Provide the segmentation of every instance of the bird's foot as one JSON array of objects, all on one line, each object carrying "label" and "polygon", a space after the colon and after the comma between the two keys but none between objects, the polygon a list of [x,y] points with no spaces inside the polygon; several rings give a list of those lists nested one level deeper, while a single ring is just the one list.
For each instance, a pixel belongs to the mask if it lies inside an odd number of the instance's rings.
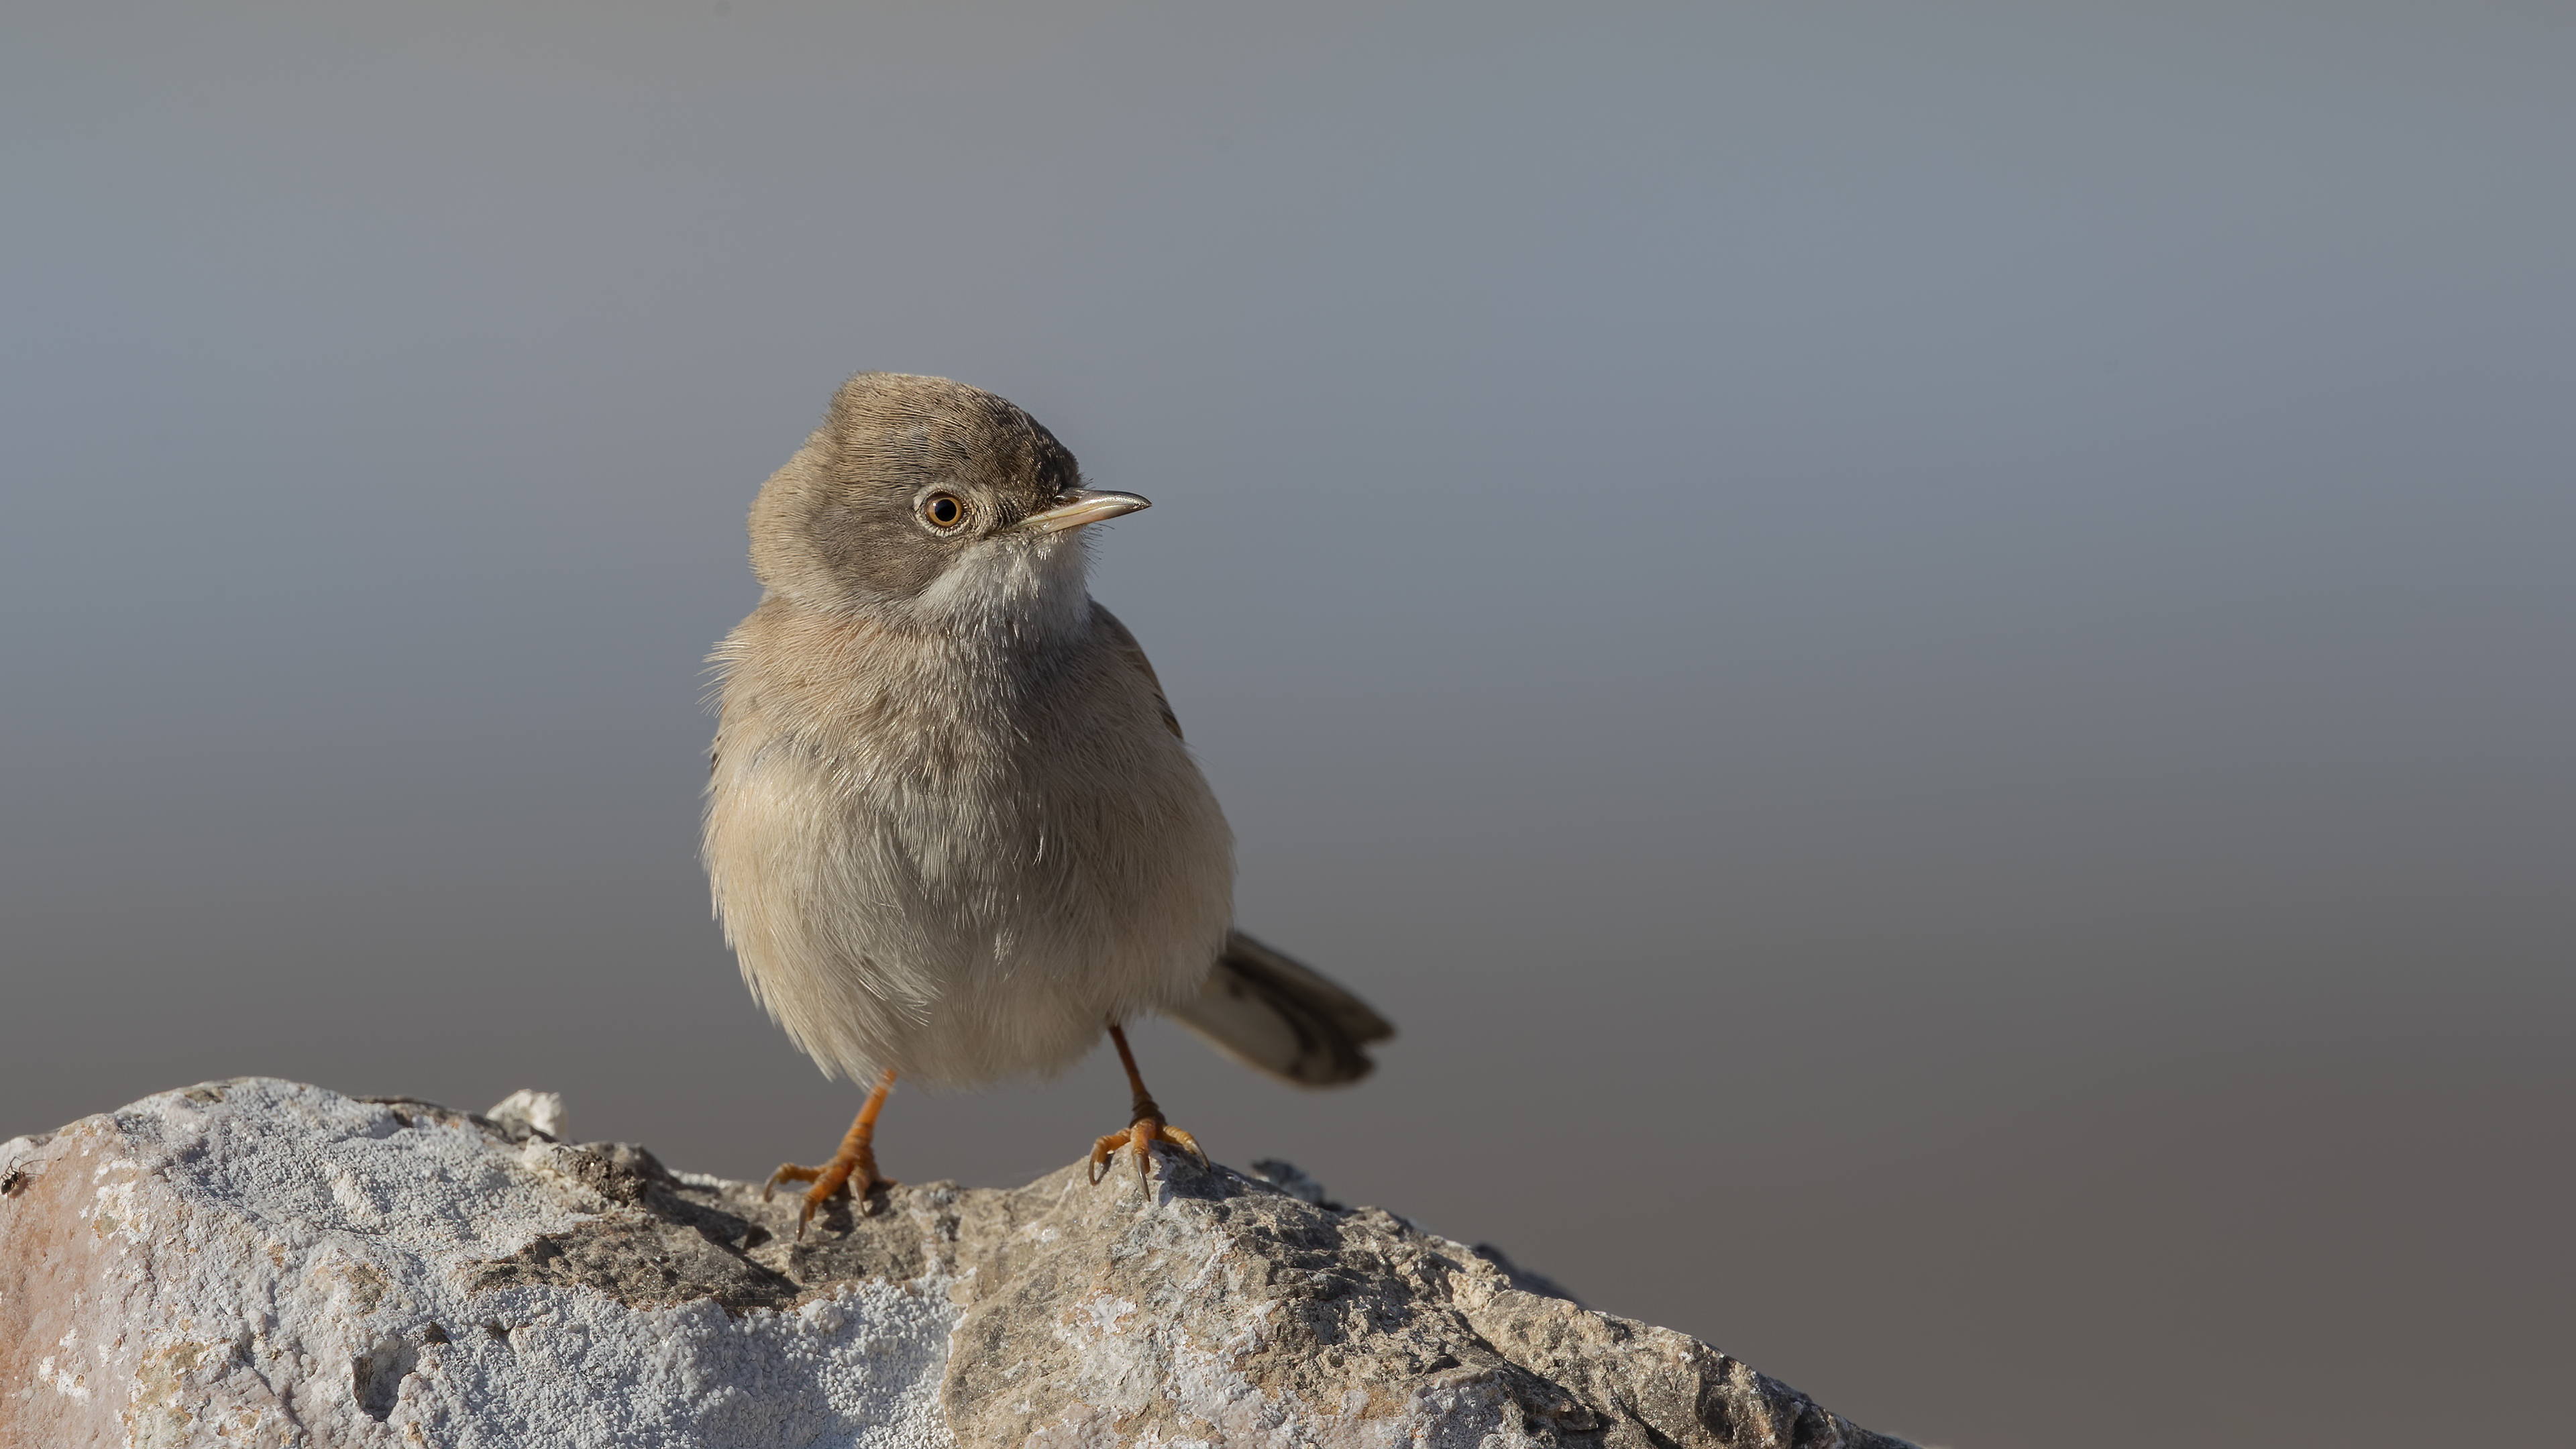
[{"label": "bird's foot", "polygon": [[858,1184],[852,1196],[860,1214],[865,1215],[869,1196],[876,1188],[895,1185],[878,1172],[872,1149],[874,1126],[896,1081],[896,1069],[885,1067],[829,1163],[819,1169],[783,1163],[764,1184],[763,1201],[769,1201],[780,1181],[810,1182],[799,1217],[798,1234],[800,1241],[819,1208],[847,1187],[854,1177]]},{"label": "bird's foot", "polygon": [[855,1211],[864,1216],[869,1211],[868,1198],[876,1189],[896,1185],[879,1173],[871,1149],[863,1145],[854,1152],[845,1148],[822,1168],[783,1163],[764,1184],[763,1201],[770,1201],[775,1189],[782,1181],[813,1184],[803,1195],[798,1224],[799,1240],[821,1207],[846,1189],[851,1193]]},{"label": "bird's foot", "polygon": [[1089,1160],[1090,1180],[1095,1184],[1101,1180],[1105,1167],[1115,1152],[1126,1145],[1135,1147],[1139,1183],[1145,1182],[1152,1143],[1161,1142],[1183,1149],[1192,1155],[1203,1168],[1209,1165],[1206,1155],[1189,1132],[1169,1125],[1155,1109],[1138,1116],[1128,1129],[1101,1137],[1095,1142]]}]

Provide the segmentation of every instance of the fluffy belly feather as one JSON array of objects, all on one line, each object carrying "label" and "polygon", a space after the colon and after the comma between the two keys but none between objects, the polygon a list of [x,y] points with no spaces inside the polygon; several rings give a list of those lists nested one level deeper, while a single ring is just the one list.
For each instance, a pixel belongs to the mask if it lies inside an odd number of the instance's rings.
[{"label": "fluffy belly feather", "polygon": [[1209,789],[1177,740],[1151,723],[1098,738],[1047,741],[1034,749],[1004,737],[985,750],[952,729],[911,735],[921,746],[894,758],[835,755],[786,733],[731,743],[711,785],[705,846],[718,912],[756,998],[818,1064],[860,1080],[886,1066],[923,1085],[971,1085],[1064,1069],[1098,1042],[1103,1026],[1186,999],[1200,987],[1231,925],[1231,838]]}]

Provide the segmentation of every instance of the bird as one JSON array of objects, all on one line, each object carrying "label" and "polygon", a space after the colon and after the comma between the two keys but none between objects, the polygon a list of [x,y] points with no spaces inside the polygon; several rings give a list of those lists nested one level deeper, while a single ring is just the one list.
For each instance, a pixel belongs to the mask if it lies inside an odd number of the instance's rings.
[{"label": "bird", "polygon": [[896,1081],[949,1089],[1059,1073],[1109,1038],[1133,1092],[1126,1127],[1092,1142],[1088,1172],[1096,1185],[1119,1150],[1131,1150],[1141,1182],[1157,1144],[1207,1157],[1148,1092],[1123,1026],[1160,1012],[1246,1065],[1304,1086],[1347,1084],[1372,1070],[1367,1048],[1394,1028],[1354,993],[1234,927],[1232,833],[1140,644],[1088,591],[1090,529],[1151,506],[1142,495],[1088,487],[1071,452],[1025,411],[997,395],[944,378],[862,371],[835,391],[820,425],[760,489],[749,514],[750,561],[764,596],[709,657],[718,714],[700,841],[717,917],[755,1001],[824,1072],[874,1084],[834,1155],[822,1166],[781,1165],[766,1184],[805,1183],[799,1236],[822,1206],[847,1191],[862,1213],[885,1179],[873,1157],[874,1126]]}]

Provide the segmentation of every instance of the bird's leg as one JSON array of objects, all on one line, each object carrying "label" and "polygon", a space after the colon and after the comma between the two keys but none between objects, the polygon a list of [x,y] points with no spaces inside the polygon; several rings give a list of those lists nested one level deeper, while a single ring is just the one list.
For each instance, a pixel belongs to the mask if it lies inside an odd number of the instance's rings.
[{"label": "bird's leg", "polygon": [[1122,1146],[1134,1146],[1140,1183],[1145,1181],[1151,1145],[1155,1140],[1173,1144],[1190,1152],[1204,1168],[1209,1160],[1189,1133],[1169,1125],[1144,1083],[1121,1026],[1113,1023],[1107,1029],[1120,1057],[1133,1092],[1130,1128],[1097,1139],[1090,1155],[1090,1180],[1097,1184],[1111,1155]]},{"label": "bird's leg", "polygon": [[807,1182],[813,1185],[804,1195],[797,1232],[800,1239],[821,1205],[856,1180],[852,1196],[863,1214],[868,1194],[877,1187],[895,1185],[879,1174],[872,1147],[873,1129],[897,1075],[888,1067],[870,1093],[832,1159],[821,1168],[783,1164],[770,1176],[762,1195],[766,1202],[780,1182]]}]

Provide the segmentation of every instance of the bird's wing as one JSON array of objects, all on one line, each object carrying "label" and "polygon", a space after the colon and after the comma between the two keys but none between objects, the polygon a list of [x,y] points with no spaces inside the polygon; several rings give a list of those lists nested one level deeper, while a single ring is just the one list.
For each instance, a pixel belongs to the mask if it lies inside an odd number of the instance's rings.
[{"label": "bird's wing", "polygon": [[1391,1037],[1395,1028],[1356,996],[1303,964],[1239,932],[1230,932],[1225,948],[1197,996],[1164,1011],[1230,1057],[1295,1084],[1321,1086],[1354,1082],[1374,1069],[1363,1045]]},{"label": "bird's wing", "polygon": [[[1164,1011],[1233,1059],[1297,1084],[1319,1086],[1354,1082],[1374,1069],[1362,1046],[1394,1035],[1394,1027],[1356,996],[1299,962],[1239,932],[1232,932],[1197,996]],[[1183,734],[1143,648],[1115,615],[1094,601],[1094,623],[1150,688],[1162,721],[1176,738]]]},{"label": "bird's wing", "polygon": [[1119,655],[1140,674],[1151,692],[1163,723],[1176,738],[1182,737],[1182,731],[1144,651],[1130,631],[1105,607],[1094,601],[1092,606],[1095,627],[1101,629]]}]

